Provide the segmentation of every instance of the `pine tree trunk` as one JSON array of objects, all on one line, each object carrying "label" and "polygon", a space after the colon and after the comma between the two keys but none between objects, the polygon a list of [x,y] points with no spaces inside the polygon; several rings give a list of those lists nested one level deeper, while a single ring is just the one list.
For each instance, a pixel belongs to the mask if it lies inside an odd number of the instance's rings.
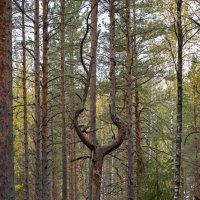
[{"label": "pine tree trunk", "polygon": [[[94,57],[96,61],[96,56],[97,35],[95,31],[93,36],[96,37],[96,39],[94,43],[95,47],[92,45],[95,51],[96,52],[92,51],[92,56],[90,65],[88,70],[85,65],[83,60],[82,53],[84,41],[87,35],[89,26],[88,23],[88,19],[91,12],[90,12],[87,18],[87,30],[85,35],[83,39],[82,39],[80,52],[81,60],[82,65],[85,71],[87,76],[82,98],[81,97],[81,102],[74,115],[74,126],[77,133],[82,142],[92,151],[92,165],[91,163],[92,169],[92,187],[91,185],[92,190],[89,194],[89,198],[92,200],[100,200],[101,189],[102,173],[103,160],[105,156],[116,149],[121,145],[124,140],[126,133],[126,125],[124,121],[120,118],[116,111],[116,86],[115,63],[116,65],[115,58],[115,17],[114,0],[110,0],[110,83],[111,81],[110,88],[110,114],[112,121],[116,126],[118,130],[118,134],[117,137],[107,144],[101,145],[96,142],[96,135],[94,136],[95,141],[93,143],[90,136],[90,141],[85,135],[85,131],[80,128],[78,120],[81,113],[84,111],[89,89],[91,85],[92,81],[90,81],[91,75],[96,77],[96,73],[92,75],[94,66]],[[92,102],[94,107],[91,108],[93,116],[97,117],[96,116],[96,103],[93,102]],[[97,6],[98,1],[97,0],[95,6],[91,10],[91,11],[95,8],[97,14]],[[93,18],[97,26],[97,16]],[[94,128],[94,122],[95,121],[90,120],[90,126],[92,121],[92,125]],[[95,102],[96,102],[96,93],[93,97]],[[97,131],[89,128],[95,133]],[[95,27],[92,26],[94,31]],[[95,125],[96,128],[96,122]]]},{"label": "pine tree trunk", "polygon": [[43,68],[42,87],[42,187],[43,185],[42,192],[43,197],[41,198],[50,200],[49,180],[49,173],[48,154],[48,39],[49,41],[48,34],[48,0],[43,0]]},{"label": "pine tree trunk", "polygon": [[41,122],[41,117],[40,112],[41,114],[40,103],[40,75],[39,48],[39,0],[34,0],[35,4],[34,19],[35,23],[34,24],[34,55],[35,59],[34,63],[35,73],[35,155],[36,159],[35,160],[35,200],[41,200],[42,198],[42,180],[41,151],[41,134],[40,130]]},{"label": "pine tree trunk", "polygon": [[53,119],[51,121],[51,128],[52,144],[52,197],[53,199],[51,200],[58,200],[58,177],[57,179],[58,175],[58,167],[57,162],[58,164],[57,155],[57,150],[55,142],[54,130],[53,129],[54,126]]},{"label": "pine tree trunk", "polygon": [[26,46],[25,29],[25,18],[24,14],[25,10],[25,0],[23,0],[22,3],[22,11],[23,9],[22,16],[22,37],[23,55],[23,78],[22,82],[23,86],[23,92],[24,110],[23,122],[24,128],[24,146],[25,152],[24,156],[25,162],[24,164],[25,168],[24,173],[25,171],[24,179],[25,177],[24,182],[25,194],[24,198],[25,200],[29,200],[29,160],[28,143],[28,128],[27,111],[27,95],[26,78]]},{"label": "pine tree trunk", "polygon": [[182,22],[182,15],[181,17],[182,11],[181,13],[182,7],[182,0],[178,0],[177,3],[177,30],[178,50],[178,54],[177,73],[177,93],[178,97],[177,104],[177,124],[176,143],[176,148],[175,167],[175,179],[174,196],[174,200],[180,200],[180,188],[181,172],[180,174],[181,166],[181,153],[182,133],[182,106],[183,98],[182,89],[183,91],[182,82],[182,61],[183,41]]},{"label": "pine tree trunk", "polygon": [[[71,121],[70,124],[71,137],[70,138],[70,150],[71,156],[70,154],[71,159],[70,166],[70,200],[77,200],[77,174],[76,157],[76,148],[75,131],[73,121]],[[74,113],[74,78],[74,71],[73,66],[71,66],[70,73],[71,78],[70,85],[70,118],[73,119]]]},{"label": "pine tree trunk", "polygon": [[[91,69],[90,88],[90,139],[91,143],[95,144],[96,142],[96,61],[97,41],[97,33],[98,13],[98,0],[92,0],[91,3],[91,11],[92,9],[91,16],[91,33],[90,31],[91,37]],[[92,199],[93,195],[92,193],[93,189],[92,181],[93,171],[93,164],[92,160],[90,160],[89,179],[89,200],[94,200]]]},{"label": "pine tree trunk", "polygon": [[60,10],[61,18],[61,27],[60,32],[61,50],[61,92],[61,101],[62,119],[62,179],[63,183],[62,188],[62,193],[63,197],[62,198],[63,200],[67,200],[67,195],[68,197],[67,190],[67,142],[66,123],[66,111],[65,88],[65,0],[61,0],[61,12]]},{"label": "pine tree trunk", "polygon": [[103,161],[104,157],[103,157],[101,148],[98,149],[98,146],[96,150],[95,150],[93,155],[92,156],[93,167],[92,184],[92,200],[100,200],[101,193],[101,189],[102,175]]},{"label": "pine tree trunk", "polygon": [[137,47],[136,34],[137,36],[136,29],[137,25],[136,16],[136,0],[133,0],[133,23],[134,27],[133,40],[133,57],[134,75],[134,85],[135,91],[134,89],[135,95],[134,94],[135,106],[135,123],[136,141],[136,157],[135,162],[136,160],[135,169],[135,173],[136,171],[135,178],[136,178],[135,183],[135,198],[136,200],[140,200],[141,199],[140,194],[140,180],[142,168],[142,149],[141,145],[142,135],[141,125],[140,114],[140,107],[139,109],[140,103],[139,91],[138,80],[138,76],[137,57]]},{"label": "pine tree trunk", "polygon": [[[141,144],[142,140],[142,132],[141,128],[140,113],[139,105],[140,105],[138,86],[138,82],[137,80],[138,76],[136,75],[135,78],[135,121],[136,139],[136,183],[137,181],[136,185],[137,185],[135,193],[136,197],[137,200],[139,200],[141,199],[140,194],[140,189],[141,185],[140,184],[142,169],[142,148]],[[137,66],[135,66],[135,72],[138,73],[137,70]]]},{"label": "pine tree trunk", "polygon": [[5,200],[15,200],[14,193],[14,174],[13,153],[13,131],[12,108],[12,24],[11,20],[12,14],[12,0],[1,0],[0,3],[0,45],[0,199]]},{"label": "pine tree trunk", "polygon": [[132,91],[132,40],[131,25],[130,6],[130,0],[126,0],[126,51],[127,55],[126,62],[126,96],[127,94],[126,103],[126,109],[127,125],[127,129],[128,149],[128,200],[133,200],[134,198],[134,194],[133,175],[133,136],[132,117]]}]

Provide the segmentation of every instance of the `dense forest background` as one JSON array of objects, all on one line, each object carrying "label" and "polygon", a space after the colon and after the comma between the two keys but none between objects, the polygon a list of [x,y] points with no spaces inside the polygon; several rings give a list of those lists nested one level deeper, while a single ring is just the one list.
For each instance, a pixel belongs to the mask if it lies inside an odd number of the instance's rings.
[{"label": "dense forest background", "polygon": [[[0,108],[0,200],[101,200],[200,200],[200,50],[200,0],[90,0],[12,0],[0,0]],[[12,71],[11,68],[11,50],[12,52]]]}]

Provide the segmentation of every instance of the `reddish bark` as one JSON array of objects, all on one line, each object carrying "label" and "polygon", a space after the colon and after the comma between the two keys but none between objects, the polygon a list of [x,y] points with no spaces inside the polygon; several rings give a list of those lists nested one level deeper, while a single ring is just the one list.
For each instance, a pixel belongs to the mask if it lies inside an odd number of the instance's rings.
[{"label": "reddish bark", "polygon": [[0,62],[0,199],[5,200],[14,200],[14,174],[13,153],[13,131],[12,108],[12,24],[11,20],[12,12],[12,0],[1,0],[0,3]]},{"label": "reddish bark", "polygon": [[62,119],[62,182],[63,182],[62,186],[62,190],[63,200],[67,200],[67,158],[67,142],[66,123],[66,113],[65,87],[65,0],[61,0],[61,11],[60,9],[61,21],[60,35],[61,45],[61,69],[60,73],[61,77],[61,101]]}]

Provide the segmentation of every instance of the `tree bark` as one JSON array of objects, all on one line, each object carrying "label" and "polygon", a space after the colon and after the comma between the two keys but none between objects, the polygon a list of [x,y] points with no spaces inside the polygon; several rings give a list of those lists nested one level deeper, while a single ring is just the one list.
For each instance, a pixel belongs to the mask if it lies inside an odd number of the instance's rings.
[{"label": "tree bark", "polygon": [[25,151],[24,156],[25,162],[24,164],[25,168],[24,173],[25,171],[24,180],[25,194],[24,198],[25,200],[29,200],[29,161],[28,142],[28,129],[27,110],[27,95],[26,78],[27,74],[26,63],[26,47],[25,28],[25,14],[24,16],[25,8],[25,0],[23,0],[22,3],[22,11],[23,9],[22,16],[22,38],[23,56],[23,77],[22,81],[23,87],[23,96],[24,106],[23,104],[24,110],[23,122],[24,134],[24,149]]},{"label": "tree bark", "polygon": [[97,146],[96,151],[95,150],[92,156],[93,167],[92,182],[92,200],[100,200],[101,190],[102,174],[103,163],[104,155],[102,153],[102,148]]},{"label": "tree bark", "polygon": [[58,200],[58,184],[57,186],[58,181],[57,176],[58,178],[58,167],[57,162],[58,164],[57,155],[57,148],[55,142],[54,130],[53,127],[54,127],[53,118],[51,121],[51,128],[52,144],[52,167],[53,165],[52,170],[52,196],[53,200]]},{"label": "tree bark", "polygon": [[91,10],[88,15],[87,20],[87,25],[86,32],[81,42],[80,52],[81,60],[82,65],[87,75],[86,79],[85,86],[81,100],[81,102],[79,106],[75,112],[74,119],[74,123],[75,129],[78,135],[81,140],[92,152],[92,164],[93,168],[92,175],[92,197],[91,195],[92,200],[100,200],[100,195],[102,176],[102,172],[103,160],[105,156],[116,149],[121,145],[124,140],[126,133],[126,125],[124,121],[117,115],[115,103],[116,101],[115,97],[116,95],[116,85],[115,66],[116,62],[115,61],[115,19],[114,15],[115,11],[114,4],[114,0],[110,0],[110,78],[111,82],[110,87],[110,112],[111,118],[113,122],[117,127],[118,131],[118,135],[111,143],[103,145],[98,144],[98,142],[92,143],[85,135],[85,130],[80,128],[79,124],[78,119],[80,115],[84,110],[86,101],[88,94],[90,84],[90,80],[92,68],[92,59],[88,70],[84,62],[83,57],[83,45],[88,33],[89,27],[88,20],[93,8]]},{"label": "tree bark", "polygon": [[180,200],[180,185],[181,175],[180,171],[181,167],[181,154],[182,134],[182,106],[183,98],[182,89],[183,91],[182,82],[182,61],[183,43],[183,39],[182,20],[182,15],[181,17],[182,11],[182,0],[178,0],[177,3],[177,30],[178,50],[178,54],[177,73],[177,93],[178,97],[177,102],[177,124],[176,143],[176,147],[175,166],[175,177],[174,196],[174,200]]},{"label": "tree bark", "polygon": [[[90,142],[94,144],[96,143],[96,88],[96,61],[97,41],[97,34],[98,14],[98,0],[92,0],[91,3],[91,11],[92,9],[91,16],[91,33],[90,31],[91,37],[91,69],[90,88],[90,133]],[[90,161],[89,178],[89,200],[92,200],[92,195],[93,197],[92,191],[93,191],[92,187],[93,187],[92,183],[93,169],[94,166],[92,165],[94,164],[91,159]]]},{"label": "tree bark", "polygon": [[13,130],[12,107],[12,23],[11,19],[12,15],[12,0],[1,0],[0,3],[0,63],[0,199],[5,200],[15,200],[14,191],[14,173],[13,152]]},{"label": "tree bark", "polygon": [[40,103],[40,75],[39,48],[39,0],[35,0],[35,6],[34,4],[35,9],[34,14],[34,55],[35,61],[34,59],[35,79],[35,152],[36,156],[35,163],[35,200],[41,200],[42,198],[42,177],[41,158],[41,134],[40,129],[41,123],[40,112],[41,114]]},{"label": "tree bark", "polygon": [[50,198],[49,181],[49,173],[48,154],[48,69],[48,39],[49,41],[48,34],[48,0],[43,0],[43,49],[43,68],[42,87],[42,187],[43,185],[42,192],[42,198],[44,199],[48,199]]},{"label": "tree bark", "polygon": [[[71,121],[70,124],[70,132],[71,130],[70,137],[70,156],[71,160],[70,165],[70,200],[77,200],[77,174],[76,157],[76,144],[75,131],[73,121]],[[75,102],[74,101],[74,70],[73,66],[71,66],[70,73],[71,77],[72,77],[70,81],[70,119],[73,119],[75,109],[74,106]],[[73,57],[73,53],[71,57],[72,59]]]},{"label": "tree bark", "polygon": [[134,198],[134,194],[133,175],[133,152],[134,154],[133,147],[133,139],[132,114],[133,114],[132,109],[132,100],[133,102],[132,93],[132,59],[133,55],[132,46],[132,40],[131,25],[130,6],[130,0],[126,0],[126,52],[127,56],[126,61],[126,97],[127,95],[126,102],[126,109],[127,125],[127,129],[128,149],[128,200],[133,200]]},{"label": "tree bark", "polygon": [[63,182],[62,186],[62,190],[63,200],[67,200],[68,195],[67,192],[67,142],[66,123],[66,111],[65,88],[65,0],[61,0],[61,8],[60,12],[61,18],[60,39],[61,43],[61,68],[60,72],[61,78],[61,101],[62,119],[62,182]]}]

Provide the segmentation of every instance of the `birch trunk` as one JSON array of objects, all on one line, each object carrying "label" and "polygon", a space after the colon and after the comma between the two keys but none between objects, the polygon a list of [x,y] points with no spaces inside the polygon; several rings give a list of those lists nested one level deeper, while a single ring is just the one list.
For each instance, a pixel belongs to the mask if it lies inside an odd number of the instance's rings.
[{"label": "birch trunk", "polygon": [[182,89],[183,91],[182,82],[182,58],[183,44],[183,40],[182,21],[182,0],[178,0],[177,3],[177,31],[178,49],[178,53],[177,72],[177,97],[178,95],[177,104],[177,124],[176,143],[176,147],[175,166],[175,176],[174,195],[174,200],[180,200],[180,194],[181,172],[180,174],[181,168],[181,154],[182,134],[182,106],[183,98]]}]

